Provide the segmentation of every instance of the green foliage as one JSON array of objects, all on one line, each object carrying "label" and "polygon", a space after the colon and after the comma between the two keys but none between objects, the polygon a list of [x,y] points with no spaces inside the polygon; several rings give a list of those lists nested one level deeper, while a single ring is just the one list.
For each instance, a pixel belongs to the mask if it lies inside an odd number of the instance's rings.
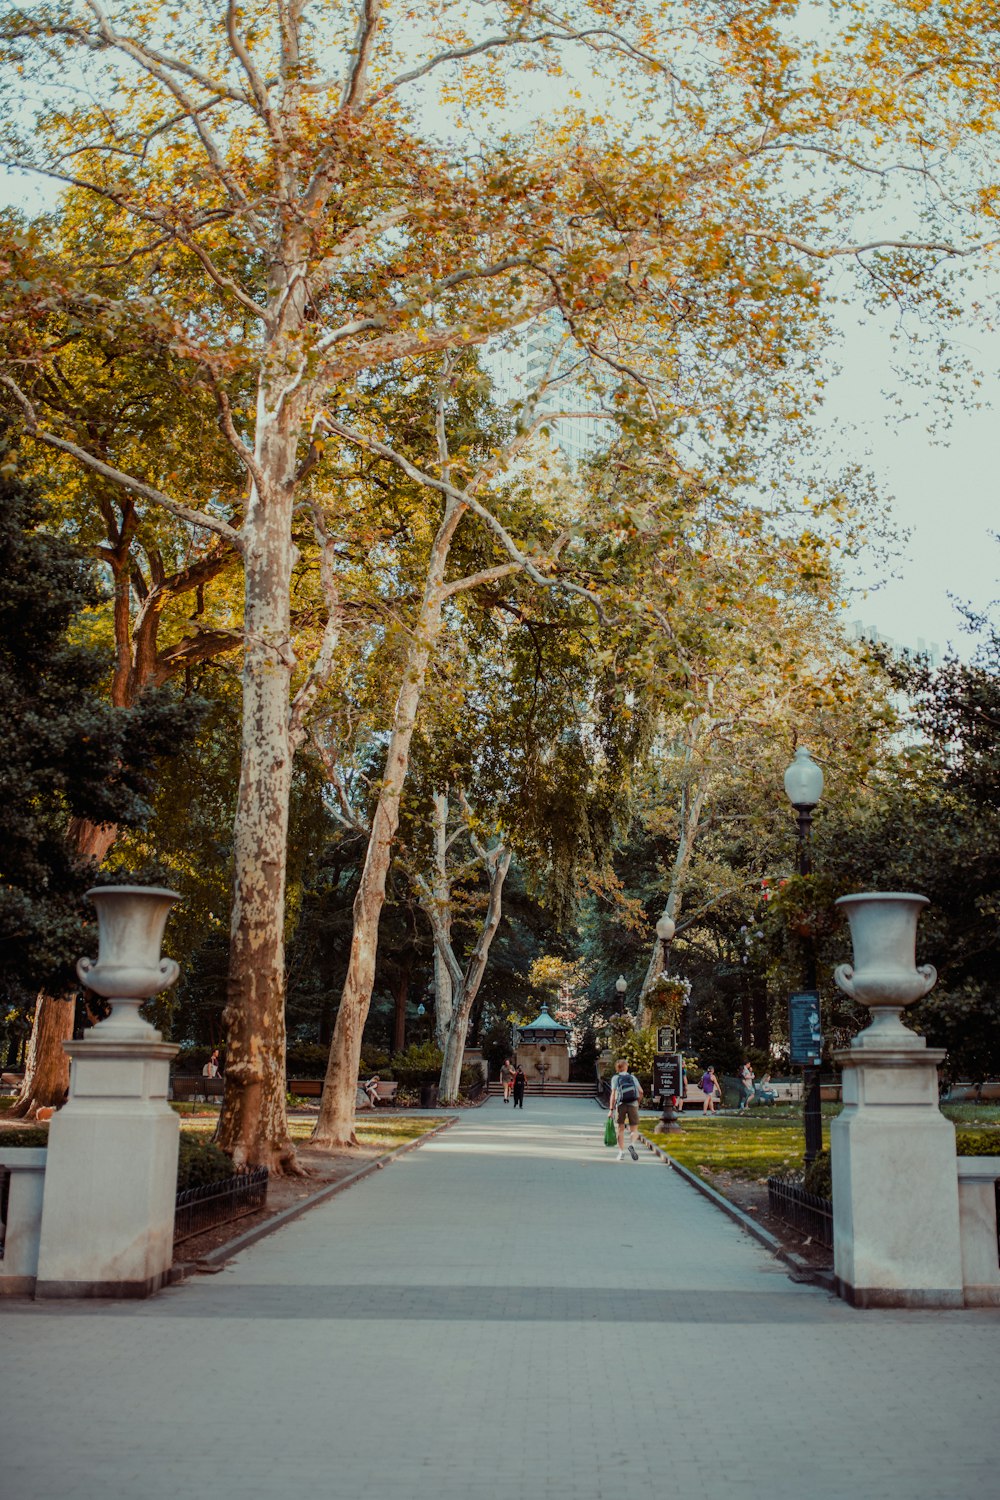
[{"label": "green foliage", "polygon": [[442,1052],[432,1041],[413,1044],[403,1053],[396,1056],[393,1060],[393,1070],[395,1077],[403,1086],[412,1087],[438,1082],[442,1063]]},{"label": "green foliage", "polygon": [[[286,1056],[286,1073],[289,1078],[319,1079],[325,1077],[329,1056],[329,1049],[318,1044],[296,1041],[288,1045]],[[363,1061],[362,1070],[365,1074],[378,1070],[376,1066]]]},{"label": "green foliage", "polygon": [[0,1128],[0,1147],[6,1148],[15,1147],[32,1148],[47,1147],[48,1141],[48,1125],[43,1125],[27,1127],[20,1129],[10,1127],[6,1128]]},{"label": "green foliage", "polygon": [[959,1157],[1000,1155],[1000,1128],[983,1128],[972,1130],[956,1130],[956,1149]]},{"label": "green foliage", "polygon": [[832,1172],[830,1149],[824,1149],[818,1153],[815,1159],[805,1170],[802,1184],[805,1191],[820,1197],[832,1199]]},{"label": "green foliage", "polygon": [[0,984],[11,994],[76,986],[74,961],[85,949],[84,927],[91,914],[82,904],[82,893],[94,872],[81,867],[67,836],[73,817],[97,824],[141,824],[149,815],[157,762],[190,730],[199,710],[196,704],[179,702],[166,693],[153,693],[137,709],[110,708],[104,692],[109,663],[105,656],[75,642],[72,632],[100,597],[91,565],[70,545],[41,534],[43,507],[37,495],[18,482],[0,478],[0,575],[5,580],[0,602],[0,689],[5,707],[0,720],[0,801],[5,809],[0,840]]},{"label": "green foliage", "polygon": [[742,1048],[736,1031],[731,1005],[718,987],[699,997],[691,1028],[691,1044],[702,1068],[710,1064],[714,1066],[719,1077],[736,1074],[742,1059]]},{"label": "green foliage", "polygon": [[181,1130],[180,1138],[177,1188],[178,1192],[226,1179],[234,1175],[234,1166],[231,1158],[211,1141],[198,1132]]},{"label": "green foliage", "polygon": [[629,1017],[615,1017],[608,1027],[609,1036],[608,1047],[612,1054],[612,1065],[608,1077],[614,1073],[614,1062],[623,1057],[627,1060],[629,1070],[637,1075],[648,1092],[651,1083],[656,1043],[655,1028],[635,1028]]}]

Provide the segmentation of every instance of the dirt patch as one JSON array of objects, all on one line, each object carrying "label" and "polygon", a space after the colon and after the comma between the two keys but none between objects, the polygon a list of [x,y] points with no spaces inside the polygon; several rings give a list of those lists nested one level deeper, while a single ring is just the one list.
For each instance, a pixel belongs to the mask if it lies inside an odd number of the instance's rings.
[{"label": "dirt patch", "polygon": [[833,1251],[802,1233],[781,1217],[770,1212],[767,1184],[762,1182],[744,1180],[725,1172],[706,1172],[700,1174],[718,1192],[750,1216],[780,1242],[785,1250],[796,1255],[813,1270],[833,1269]]},{"label": "dirt patch", "polygon": [[[210,1254],[288,1209],[293,1208],[329,1185],[345,1180],[360,1168],[380,1159],[387,1160],[396,1153],[381,1147],[360,1147],[355,1149],[326,1151],[304,1144],[297,1144],[297,1157],[308,1176],[273,1176],[269,1179],[266,1206],[259,1211],[209,1230],[175,1245],[174,1264],[198,1269],[198,1263]],[[219,1270],[220,1264],[205,1264],[204,1270]]]}]

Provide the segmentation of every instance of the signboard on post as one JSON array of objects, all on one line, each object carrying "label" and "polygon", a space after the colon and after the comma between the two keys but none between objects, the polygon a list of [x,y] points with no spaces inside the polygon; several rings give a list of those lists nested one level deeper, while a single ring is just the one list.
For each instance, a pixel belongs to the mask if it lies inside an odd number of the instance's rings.
[{"label": "signboard on post", "polygon": [[657,1030],[657,1037],[656,1054],[672,1054],[677,1051],[676,1036],[676,1028],[672,1026],[659,1026]]},{"label": "signboard on post", "polygon": [[678,1053],[657,1053],[654,1057],[654,1094],[663,1100],[673,1097],[683,1098],[684,1087],[683,1057]]},{"label": "signboard on post", "polygon": [[807,991],[792,994],[789,999],[789,1031],[790,1061],[793,1065],[816,1066],[821,1062],[822,1042],[818,991]]}]

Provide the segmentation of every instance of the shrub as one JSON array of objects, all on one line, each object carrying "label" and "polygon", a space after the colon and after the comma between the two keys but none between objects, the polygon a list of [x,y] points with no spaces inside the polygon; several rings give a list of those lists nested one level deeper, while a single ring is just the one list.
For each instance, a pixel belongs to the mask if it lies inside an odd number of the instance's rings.
[{"label": "shrub", "polygon": [[394,1075],[388,1052],[365,1046],[359,1064],[359,1076],[366,1078],[376,1073],[384,1080],[392,1079]]},{"label": "shrub", "polygon": [[412,1088],[417,1088],[426,1083],[436,1083],[439,1078],[442,1061],[442,1051],[432,1042],[429,1041],[417,1044],[413,1044],[403,1053],[397,1054],[393,1060],[393,1072],[397,1081],[402,1085]]},{"label": "shrub", "polygon": [[805,1191],[819,1197],[832,1199],[832,1178],[830,1154],[829,1150],[820,1151],[814,1160],[805,1170],[803,1181],[803,1187]]},{"label": "shrub", "polygon": [[48,1137],[48,1125],[39,1125],[19,1129],[11,1127],[0,1129],[0,1147],[6,1148],[13,1147],[33,1148],[42,1147],[47,1147]]},{"label": "shrub", "polygon": [[958,1156],[985,1156],[1000,1155],[1000,1127],[991,1127],[956,1131],[956,1148]]},{"label": "shrub", "polygon": [[223,1180],[234,1175],[234,1167],[231,1158],[216,1145],[200,1133],[181,1131],[177,1187],[178,1192]]},{"label": "shrub", "polygon": [[293,1042],[288,1046],[286,1056],[286,1073],[287,1077],[320,1078],[325,1077],[329,1054],[329,1049],[317,1043],[303,1042]]}]

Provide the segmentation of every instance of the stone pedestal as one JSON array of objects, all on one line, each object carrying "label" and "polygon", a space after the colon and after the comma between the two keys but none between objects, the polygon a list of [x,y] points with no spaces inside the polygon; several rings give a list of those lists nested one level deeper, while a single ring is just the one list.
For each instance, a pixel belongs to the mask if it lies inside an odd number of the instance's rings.
[{"label": "stone pedestal", "polygon": [[64,1044],[71,1058],[70,1098],[50,1125],[35,1297],[144,1297],[156,1291],[166,1280],[172,1260],[180,1120],[167,1103],[169,1065],[178,1048],[155,1039],[119,1040],[103,1036],[99,1026],[87,1040]]},{"label": "stone pedestal", "polygon": [[878,1046],[872,1028],[849,1049],[834,1054],[843,1071],[843,1114],[831,1124],[834,1231],[834,1269],[840,1295],[859,1307],[950,1307],[963,1305],[963,1283],[954,1128],[938,1109],[938,1065],[946,1053],[926,1048],[922,1038],[905,1031],[905,1046]]},{"label": "stone pedestal", "polygon": [[958,1158],[958,1172],[963,1274],[965,1287],[964,1299],[967,1306],[1000,1306],[1000,1236],[998,1232],[998,1184],[1000,1180],[1000,1156]]},{"label": "stone pedestal", "polygon": [[10,1174],[3,1255],[0,1261],[0,1295],[23,1296],[33,1294],[36,1281],[47,1148],[19,1148],[0,1149],[0,1163]]}]

